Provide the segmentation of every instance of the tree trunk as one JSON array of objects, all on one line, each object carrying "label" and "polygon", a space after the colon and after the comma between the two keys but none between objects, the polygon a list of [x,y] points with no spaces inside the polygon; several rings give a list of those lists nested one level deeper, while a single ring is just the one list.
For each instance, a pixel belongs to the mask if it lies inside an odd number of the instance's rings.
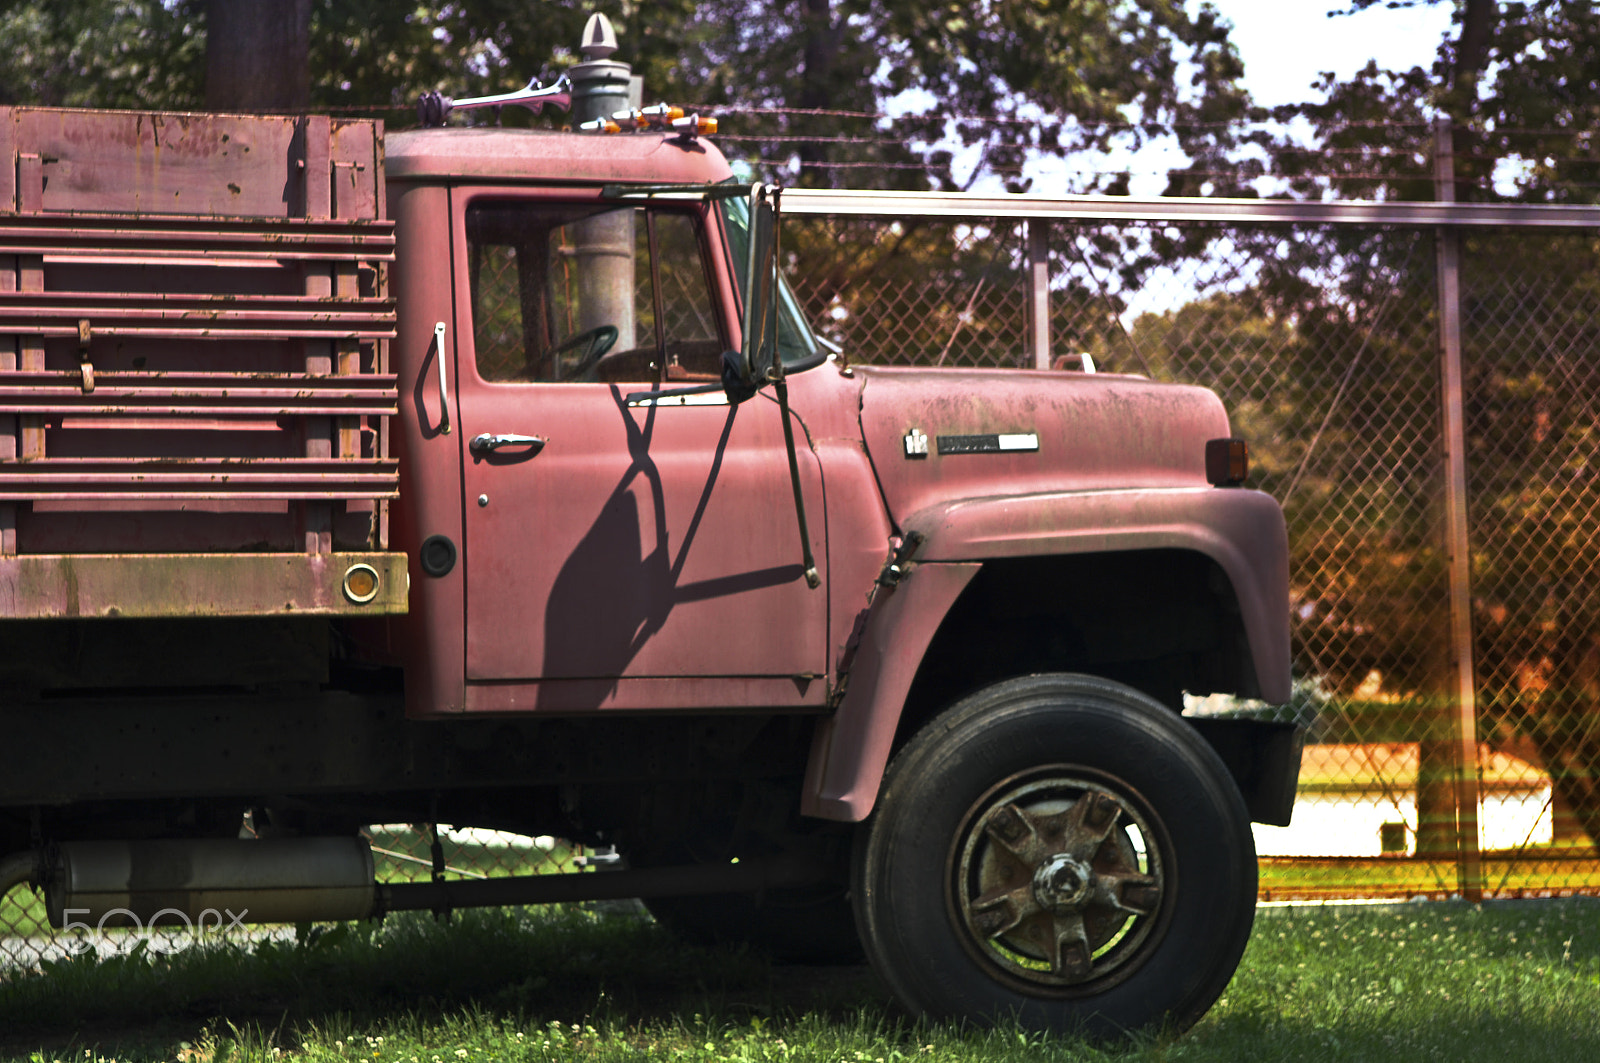
[{"label": "tree trunk", "polygon": [[[823,110],[833,106],[833,80],[843,24],[835,24],[831,8],[831,0],[803,0],[804,51],[800,90],[797,107]],[[823,144],[801,143],[797,151],[803,174],[807,172],[825,188],[835,183],[831,172],[813,165],[827,160],[827,151]],[[802,123],[808,130],[817,131],[827,127],[827,122],[803,118]]]},{"label": "tree trunk", "polygon": [[209,110],[245,112],[301,112],[309,107],[309,31],[311,0],[210,0],[207,4],[206,105]]},{"label": "tree trunk", "polygon": [[[1559,813],[1556,836],[1568,839],[1579,829],[1594,843],[1600,843],[1600,636],[1568,635],[1554,657],[1553,681],[1533,699],[1528,711],[1527,724],[1553,788],[1554,805]],[[1581,620],[1570,619],[1571,626],[1584,626]]]},{"label": "tree trunk", "polygon": [[1425,739],[1419,742],[1419,770],[1416,794],[1417,818],[1416,853],[1418,857],[1454,860],[1458,852],[1457,793],[1455,778],[1457,753],[1457,744],[1449,740]]}]

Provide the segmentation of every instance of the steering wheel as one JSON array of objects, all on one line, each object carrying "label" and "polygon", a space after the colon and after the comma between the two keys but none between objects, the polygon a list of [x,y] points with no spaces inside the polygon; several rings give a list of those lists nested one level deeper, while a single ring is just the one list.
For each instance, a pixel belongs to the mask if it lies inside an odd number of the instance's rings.
[{"label": "steering wheel", "polygon": [[[619,334],[617,327],[608,324],[595,327],[576,334],[552,348],[548,353],[555,371],[555,380],[580,380],[593,370],[603,356],[617,341]],[[560,371],[560,355],[585,345],[589,347],[570,372],[563,375]]]}]

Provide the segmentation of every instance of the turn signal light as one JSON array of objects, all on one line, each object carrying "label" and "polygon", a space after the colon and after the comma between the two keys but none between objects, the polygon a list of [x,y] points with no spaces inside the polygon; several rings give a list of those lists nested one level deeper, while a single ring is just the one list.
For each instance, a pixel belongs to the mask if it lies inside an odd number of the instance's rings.
[{"label": "turn signal light", "polygon": [[1216,487],[1229,487],[1242,485],[1248,476],[1248,446],[1242,438],[1223,438],[1207,441],[1205,453],[1206,479]]}]

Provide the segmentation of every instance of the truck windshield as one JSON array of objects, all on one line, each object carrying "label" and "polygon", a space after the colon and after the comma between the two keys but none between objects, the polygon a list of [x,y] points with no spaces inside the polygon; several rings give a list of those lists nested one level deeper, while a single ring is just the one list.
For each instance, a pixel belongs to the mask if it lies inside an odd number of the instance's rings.
[{"label": "truck windshield", "polygon": [[[825,360],[826,354],[810,327],[791,288],[780,274],[779,285],[778,354],[788,370],[807,369]],[[749,250],[749,209],[746,201],[736,196],[720,200],[727,230],[733,269],[740,291],[741,302],[747,302],[745,267]]]}]

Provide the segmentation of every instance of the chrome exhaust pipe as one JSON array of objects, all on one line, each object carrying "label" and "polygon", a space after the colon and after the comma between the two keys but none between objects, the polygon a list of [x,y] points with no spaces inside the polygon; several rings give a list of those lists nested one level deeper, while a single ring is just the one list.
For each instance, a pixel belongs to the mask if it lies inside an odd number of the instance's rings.
[{"label": "chrome exhaust pipe", "polygon": [[374,864],[369,842],[357,836],[252,840],[71,841],[57,846],[46,884],[47,915],[53,928],[84,926],[94,928],[161,925],[221,929],[232,925],[364,919],[373,913],[375,894]]}]

